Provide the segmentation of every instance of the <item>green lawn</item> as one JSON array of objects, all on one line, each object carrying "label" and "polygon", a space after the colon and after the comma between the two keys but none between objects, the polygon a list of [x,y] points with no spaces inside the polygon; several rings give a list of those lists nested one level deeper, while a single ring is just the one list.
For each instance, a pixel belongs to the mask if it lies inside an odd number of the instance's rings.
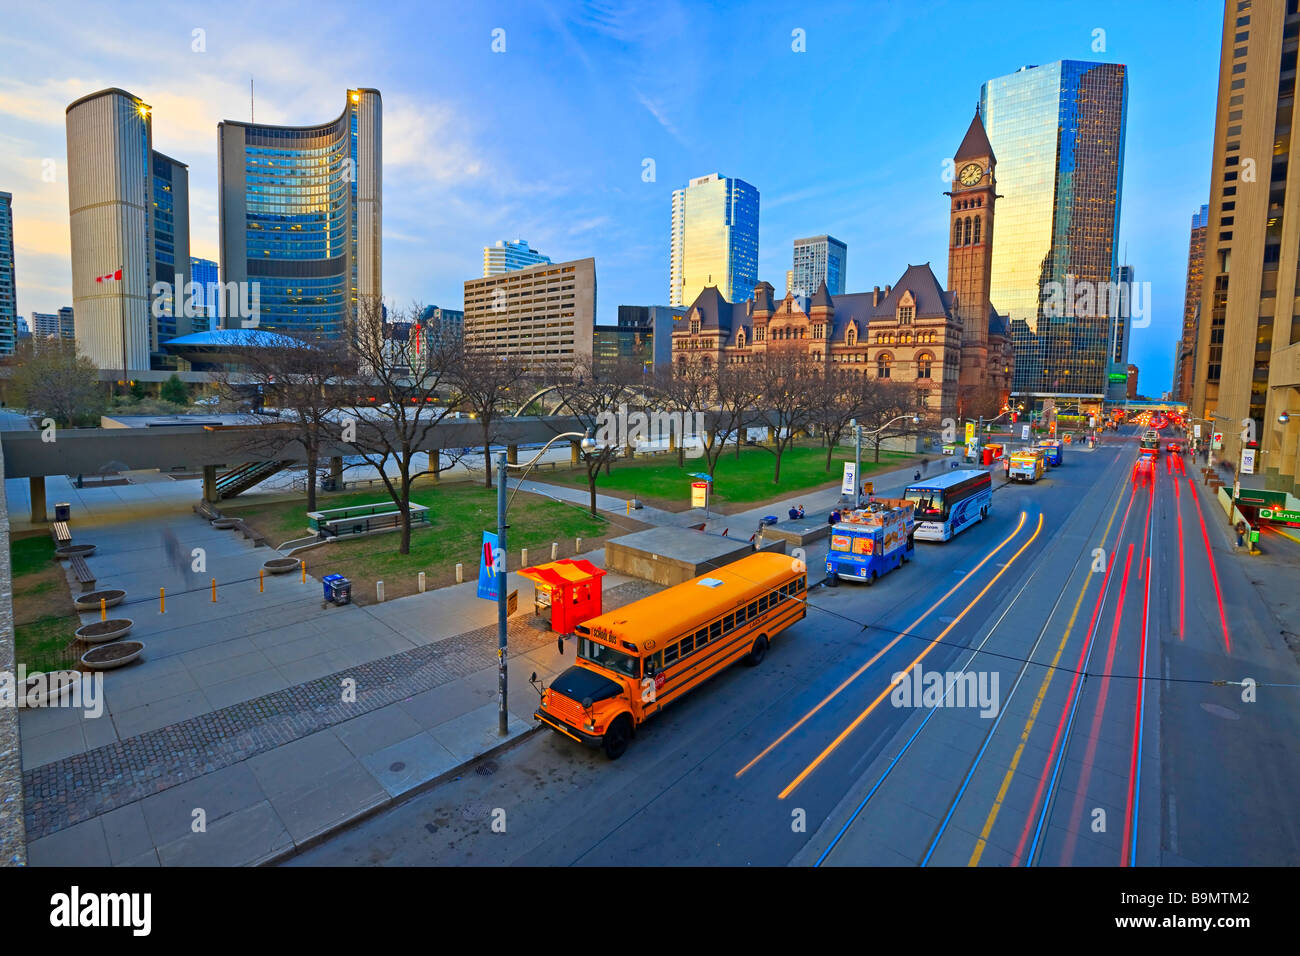
[{"label": "green lawn", "polygon": [[50,567],[54,559],[55,546],[52,538],[47,533],[10,541],[12,578],[18,579],[23,576],[41,571]]},{"label": "green lawn", "polygon": [[78,617],[72,610],[72,602],[60,567],[53,559],[54,543],[48,534],[38,534],[10,540],[15,621],[15,658],[31,672],[70,668],[76,666],[76,654],[67,649],[80,622]]},{"label": "green lawn", "polygon": [[[853,449],[835,449],[830,470],[826,471],[826,449],[814,446],[789,448],[782,457],[780,484],[773,484],[775,455],[760,448],[745,448],[737,460],[732,450],[724,453],[718,462],[714,478],[713,501],[724,504],[747,505],[840,482],[842,475],[842,462],[853,460]],[[686,459],[684,467],[679,467],[674,456],[655,456],[614,463],[609,475],[600,474],[597,483],[597,492],[658,501],[668,505],[689,505],[691,473],[705,471],[704,458]],[[874,462],[874,451],[863,449],[863,476],[869,476],[877,471],[892,469],[916,456],[882,450],[878,467]],[[582,487],[586,485],[585,471],[556,472],[554,480]]]},{"label": "green lawn", "polygon": [[77,654],[67,648],[75,642],[73,635],[80,622],[76,614],[64,615],[48,615],[26,624],[15,626],[15,663],[24,663],[28,674],[74,668],[77,664]]},{"label": "green lawn", "polygon": [[[496,490],[469,483],[416,485],[411,501],[430,508],[430,528],[413,528],[409,555],[399,554],[400,534],[393,532],[342,541],[301,554],[312,574],[338,572],[352,580],[354,598],[364,603],[373,598],[375,580],[384,580],[387,598],[416,592],[416,573],[425,570],[428,588],[453,583],[456,563],[463,563],[466,581],[476,577],[483,531],[496,531]],[[530,563],[549,561],[551,542],[559,542],[561,557],[573,555],[577,536],[584,538],[584,550],[598,546],[604,535],[625,533],[603,518],[593,518],[581,508],[521,492],[509,509],[509,543],[512,569],[518,566],[520,548],[531,548]],[[223,513],[242,518],[268,537],[272,545],[308,535],[305,504],[300,500],[271,502],[247,507],[223,506]],[[384,493],[377,489],[319,497],[318,508],[331,509],[386,501]]]}]

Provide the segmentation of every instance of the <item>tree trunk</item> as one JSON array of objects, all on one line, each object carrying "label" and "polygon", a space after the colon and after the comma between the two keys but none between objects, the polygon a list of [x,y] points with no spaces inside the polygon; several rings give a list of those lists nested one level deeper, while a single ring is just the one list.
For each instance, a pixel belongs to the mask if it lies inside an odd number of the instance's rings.
[{"label": "tree trunk", "polygon": [[827,440],[826,445],[827,450],[825,470],[828,474],[831,470],[834,447],[834,444]]},{"label": "tree trunk", "polygon": [[493,465],[492,467],[490,440],[490,422],[486,417],[483,421],[483,444],[485,464],[485,487],[492,488]]},{"label": "tree trunk", "polygon": [[317,511],[316,482],[316,470],[318,466],[319,458],[318,450],[314,441],[310,441],[307,447],[307,478],[306,511]]},{"label": "tree trunk", "polygon": [[880,460],[880,451],[881,439],[878,435],[875,440],[875,446],[874,450],[875,454],[875,463],[879,464]]},{"label": "tree trunk", "polygon": [[[745,432],[744,428],[736,431],[735,457],[738,461],[741,456],[742,437]],[[724,445],[725,443],[725,436],[724,438]]]},{"label": "tree trunk", "polygon": [[778,444],[775,448],[775,463],[773,484],[779,484],[780,471],[782,456],[784,449],[782,445]]},{"label": "tree trunk", "polygon": [[399,510],[401,514],[401,540],[398,552],[403,555],[409,555],[410,551],[411,526],[410,515],[410,495],[409,464],[403,468],[401,473],[402,485],[401,499],[399,503]]},{"label": "tree trunk", "polygon": [[597,517],[596,473],[597,475],[599,468],[598,466],[595,473],[589,472],[589,478],[588,482],[589,492],[589,505],[591,517]]}]

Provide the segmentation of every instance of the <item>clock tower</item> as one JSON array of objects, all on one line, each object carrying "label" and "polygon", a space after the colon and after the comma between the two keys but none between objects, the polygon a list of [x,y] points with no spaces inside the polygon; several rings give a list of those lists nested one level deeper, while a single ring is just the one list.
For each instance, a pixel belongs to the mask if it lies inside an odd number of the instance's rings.
[{"label": "clock tower", "polygon": [[994,173],[996,161],[977,106],[975,115],[953,159],[954,173],[951,192],[946,193],[951,199],[949,231],[948,289],[957,294],[957,309],[962,328],[960,386],[984,386],[990,383],[988,364],[992,243],[996,189]]}]

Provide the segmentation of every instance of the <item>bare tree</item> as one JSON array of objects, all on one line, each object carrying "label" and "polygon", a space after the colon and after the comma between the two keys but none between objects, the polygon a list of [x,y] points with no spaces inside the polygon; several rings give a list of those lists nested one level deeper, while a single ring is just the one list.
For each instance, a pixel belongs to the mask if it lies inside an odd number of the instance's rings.
[{"label": "bare tree", "polygon": [[[462,400],[456,388],[456,365],[463,353],[457,348],[448,348],[440,342],[423,343],[421,335],[394,336],[384,319],[380,301],[363,299],[346,331],[354,357],[348,382],[345,413],[338,425],[338,440],[354,446],[359,456],[377,470],[385,488],[401,515],[400,553],[409,554],[411,525],[410,506],[412,483],[418,478],[454,467],[466,454],[468,449],[444,447],[436,432]],[[392,325],[415,325],[422,310],[418,305],[412,307],[407,317],[395,312]],[[417,457],[427,452],[427,465],[416,471]]]},{"label": "bare tree", "polygon": [[16,404],[51,418],[60,426],[71,426],[91,422],[96,423],[106,404],[104,390],[98,379],[98,372],[93,361],[78,352],[74,342],[59,338],[42,340],[38,349],[32,339],[19,346],[12,358],[13,371],[11,385]]},{"label": "bare tree", "polygon": [[861,409],[859,420],[873,445],[875,462],[879,464],[881,443],[886,439],[914,433],[917,426],[911,422],[910,415],[924,415],[923,410],[916,409],[916,396],[912,386],[889,379],[863,377],[861,381]]},{"label": "bare tree", "polygon": [[451,368],[451,379],[459,393],[461,407],[472,412],[481,429],[485,467],[485,487],[492,487],[492,470],[491,445],[495,436],[494,429],[502,413],[507,413],[506,404],[512,398],[522,401],[527,395],[528,372],[524,363],[512,356],[499,356],[487,350],[467,347],[457,338],[446,343],[449,352],[460,353]]},{"label": "bare tree", "polygon": [[827,448],[825,471],[830,472],[834,451],[849,430],[851,422],[860,417],[863,410],[864,390],[862,386],[863,376],[830,365],[811,376],[806,392],[807,400],[810,407],[810,421],[820,429]]},{"label": "bare tree", "polygon": [[344,398],[339,392],[354,373],[355,357],[346,341],[313,336],[276,333],[263,336],[258,348],[248,350],[239,370],[224,370],[213,376],[221,394],[229,399],[245,393],[258,395],[249,414],[259,427],[249,430],[240,443],[255,456],[273,458],[303,449],[307,467],[306,506],[309,512],[317,509],[317,477],[324,442],[338,431],[338,410]]},{"label": "bare tree", "polygon": [[590,514],[597,516],[596,487],[601,468],[607,469],[619,453],[621,446],[617,431],[623,406],[637,395],[643,387],[643,375],[639,365],[622,363],[596,371],[590,362],[579,362],[570,370],[561,371],[549,370],[558,400],[557,414],[574,416],[582,428],[596,440],[596,447],[589,451],[579,448],[579,455],[586,472]]},{"label": "bare tree", "polygon": [[1002,393],[996,386],[989,384],[981,385],[966,385],[958,387],[958,417],[965,419],[974,419],[980,417],[988,419],[997,416],[1001,411]]},{"label": "bare tree", "polygon": [[762,446],[775,455],[773,484],[779,484],[781,462],[784,454],[793,443],[798,432],[808,425],[812,417],[812,410],[804,391],[814,379],[816,370],[806,352],[797,345],[781,347],[769,346],[760,362],[754,367],[759,388],[758,415],[774,437],[771,446]]}]

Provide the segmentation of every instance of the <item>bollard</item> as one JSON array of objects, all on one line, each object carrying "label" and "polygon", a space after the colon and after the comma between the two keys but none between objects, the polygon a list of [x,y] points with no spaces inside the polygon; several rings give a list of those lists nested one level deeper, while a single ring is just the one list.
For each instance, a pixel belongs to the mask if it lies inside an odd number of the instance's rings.
[{"label": "bollard", "polygon": [[582,549],[582,537],[577,537],[575,544],[575,554],[581,553]]},{"label": "bollard", "polygon": [[525,548],[521,550],[521,567],[528,567],[529,565],[528,554],[528,550],[529,549]]},{"label": "bollard", "polygon": [[264,593],[264,576],[265,572],[264,569],[259,569],[259,593]]},{"label": "bollard", "polygon": [[165,614],[165,588],[160,588],[160,614]]},{"label": "bollard", "polygon": [[211,581],[211,602],[216,604],[217,598],[217,584],[214,577]]},{"label": "bollard", "polygon": [[624,505],[626,505],[625,512],[627,516],[631,516],[630,515],[632,508],[632,504],[631,500],[627,500]]},{"label": "bollard", "polygon": [[376,595],[378,603],[383,603],[385,599],[384,581],[380,580],[376,582]]},{"label": "bollard", "polygon": [[422,571],[418,573],[418,589],[420,593],[424,593],[426,589],[426,573]]},{"label": "bollard", "polygon": [[558,543],[553,541],[551,548],[551,560],[553,561],[557,560],[558,556]]},{"label": "bollard", "polygon": [[455,573],[457,583],[463,583],[463,563],[457,563],[456,566],[456,575]]},{"label": "bollard", "polygon": [[301,560],[300,562],[302,578],[302,583],[306,583],[306,579],[305,560]]},{"label": "bollard", "polygon": [[106,621],[106,599],[102,598],[100,600],[101,621]]}]

